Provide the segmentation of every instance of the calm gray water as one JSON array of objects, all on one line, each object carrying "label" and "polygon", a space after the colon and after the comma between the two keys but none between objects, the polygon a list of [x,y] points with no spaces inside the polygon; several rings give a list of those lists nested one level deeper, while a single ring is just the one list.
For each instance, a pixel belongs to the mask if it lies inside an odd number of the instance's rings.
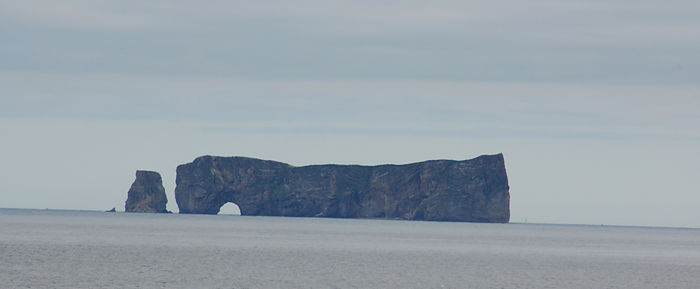
[{"label": "calm gray water", "polygon": [[700,288],[700,230],[690,229],[526,224],[494,224],[336,219],[109,213],[69,211],[0,209],[0,288]]}]

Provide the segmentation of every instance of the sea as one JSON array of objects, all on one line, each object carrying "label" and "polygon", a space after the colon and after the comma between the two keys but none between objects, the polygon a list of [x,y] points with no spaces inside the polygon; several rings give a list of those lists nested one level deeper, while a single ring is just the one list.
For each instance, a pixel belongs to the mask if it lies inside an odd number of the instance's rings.
[{"label": "sea", "polygon": [[358,219],[303,218],[220,215],[194,215],[52,210],[0,209],[0,288],[367,288],[700,288],[700,229],[679,228],[536,224],[499,224]]}]

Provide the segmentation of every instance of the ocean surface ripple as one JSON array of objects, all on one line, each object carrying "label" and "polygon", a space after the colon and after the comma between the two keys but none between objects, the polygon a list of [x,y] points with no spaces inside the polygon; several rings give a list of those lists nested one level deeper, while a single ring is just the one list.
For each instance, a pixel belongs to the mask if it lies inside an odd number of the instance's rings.
[{"label": "ocean surface ripple", "polygon": [[142,214],[78,211],[0,209],[0,287],[6,288],[425,288],[697,288],[700,281],[700,229],[530,224],[492,224],[349,219],[262,217],[215,215]]}]

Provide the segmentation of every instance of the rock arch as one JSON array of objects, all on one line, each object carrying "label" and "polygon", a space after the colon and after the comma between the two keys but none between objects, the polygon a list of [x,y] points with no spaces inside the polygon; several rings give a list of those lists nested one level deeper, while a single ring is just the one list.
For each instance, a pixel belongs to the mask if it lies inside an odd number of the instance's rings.
[{"label": "rock arch", "polygon": [[240,157],[225,157],[205,156],[197,158],[191,163],[178,166],[177,173],[176,200],[181,213],[216,214],[225,203],[232,202],[238,205],[242,215],[360,218],[380,218],[449,221],[509,222],[509,190],[503,154],[483,156],[466,161],[438,160],[402,165],[361,166],[355,165],[316,165],[295,167],[279,162]]},{"label": "rock arch", "polygon": [[240,207],[236,204],[232,202],[227,202],[220,208],[218,214],[227,215],[241,215],[240,211]]}]

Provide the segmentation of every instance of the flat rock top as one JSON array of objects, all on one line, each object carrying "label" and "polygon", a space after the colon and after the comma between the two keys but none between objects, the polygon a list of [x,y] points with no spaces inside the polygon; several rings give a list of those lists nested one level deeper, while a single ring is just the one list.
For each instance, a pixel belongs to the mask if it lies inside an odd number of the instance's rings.
[{"label": "flat rock top", "polygon": [[381,218],[423,220],[494,222],[507,222],[509,218],[509,188],[502,154],[481,156],[474,159],[461,161],[447,160],[434,160],[401,165],[381,165],[373,166],[328,164],[295,167],[285,163],[244,157],[228,157],[206,156],[198,157],[191,163],[178,166],[177,175],[176,199],[181,213],[216,214],[221,206],[228,202],[236,203],[240,207],[242,215],[339,217],[344,218]]}]

